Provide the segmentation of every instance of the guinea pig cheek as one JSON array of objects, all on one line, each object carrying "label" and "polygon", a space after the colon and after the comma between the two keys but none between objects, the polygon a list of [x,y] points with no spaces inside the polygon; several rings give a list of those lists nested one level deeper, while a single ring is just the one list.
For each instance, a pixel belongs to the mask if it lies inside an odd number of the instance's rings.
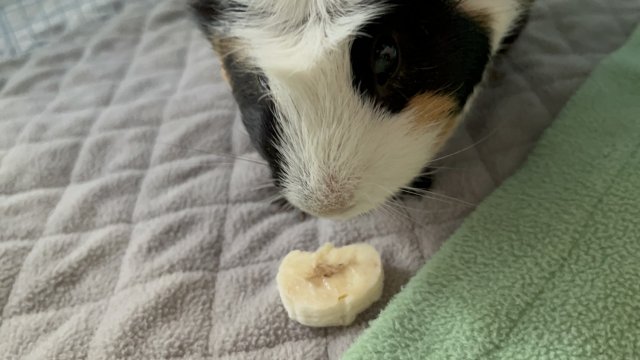
[{"label": "guinea pig cheek", "polygon": [[436,132],[436,143],[434,147],[438,148],[442,146],[451,135],[458,124],[458,119],[459,107],[455,99],[451,96],[432,93],[423,93],[412,98],[404,110],[413,115],[412,131],[423,133]]}]

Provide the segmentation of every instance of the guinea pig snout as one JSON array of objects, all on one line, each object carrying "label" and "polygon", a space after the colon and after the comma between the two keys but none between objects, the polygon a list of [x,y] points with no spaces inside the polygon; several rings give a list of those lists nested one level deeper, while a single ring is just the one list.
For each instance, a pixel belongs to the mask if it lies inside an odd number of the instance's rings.
[{"label": "guinea pig snout", "polygon": [[301,193],[289,192],[288,198],[294,205],[307,212],[313,215],[321,217],[339,218],[355,206],[355,196],[356,182],[352,179],[342,179],[333,174],[327,174],[321,178],[314,184],[308,184],[300,188]]}]

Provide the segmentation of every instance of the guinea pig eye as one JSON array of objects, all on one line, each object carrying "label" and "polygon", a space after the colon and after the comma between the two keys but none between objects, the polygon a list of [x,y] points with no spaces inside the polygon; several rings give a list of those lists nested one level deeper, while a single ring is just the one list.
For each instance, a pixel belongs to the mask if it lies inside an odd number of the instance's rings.
[{"label": "guinea pig eye", "polygon": [[376,80],[376,84],[382,87],[386,85],[395,75],[399,66],[400,58],[399,48],[397,42],[392,34],[386,34],[376,39],[373,48],[371,67]]}]

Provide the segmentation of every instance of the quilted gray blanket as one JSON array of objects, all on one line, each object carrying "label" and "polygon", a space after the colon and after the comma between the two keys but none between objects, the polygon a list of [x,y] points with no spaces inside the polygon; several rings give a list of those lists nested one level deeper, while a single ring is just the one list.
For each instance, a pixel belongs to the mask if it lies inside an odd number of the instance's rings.
[{"label": "quilted gray blanket", "polygon": [[[406,200],[392,209],[342,223],[300,217],[299,213],[271,206],[268,173],[249,143],[227,85],[221,79],[217,63],[205,40],[185,15],[182,1],[168,1],[127,5],[119,15],[65,34],[50,46],[24,58],[0,62],[0,359],[337,359],[380,309],[433,253],[477,203],[517,168],[539,135],[599,60],[622,43],[640,18],[640,3],[636,0],[538,0],[531,22],[515,47],[495,65],[467,122],[448,147],[436,178],[436,196]],[[373,244],[382,254],[387,278],[382,301],[362,315],[353,327],[311,330],[290,321],[281,305],[274,281],[279,260],[292,249],[313,249],[328,241],[341,245],[361,241]]]}]

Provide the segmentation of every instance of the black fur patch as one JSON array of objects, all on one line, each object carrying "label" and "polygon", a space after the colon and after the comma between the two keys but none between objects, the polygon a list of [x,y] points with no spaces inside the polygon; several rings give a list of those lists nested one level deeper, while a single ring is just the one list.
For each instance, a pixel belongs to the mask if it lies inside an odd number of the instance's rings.
[{"label": "black fur patch", "polygon": [[219,32],[220,30],[225,31],[224,22],[232,20],[234,14],[242,12],[246,10],[246,5],[238,3],[237,1],[229,0],[188,0],[189,8],[192,15],[206,35],[211,36],[214,28]]},{"label": "black fur patch", "polygon": [[[432,170],[427,166],[423,171],[426,175],[421,175],[415,178],[410,185],[411,188],[416,189],[423,190],[425,191],[430,190],[433,184],[433,179]],[[402,193],[404,195],[414,196],[418,196],[415,191],[411,191],[403,190]]]},{"label": "black fur patch", "polygon": [[210,35],[211,26],[217,23],[220,19],[224,10],[223,5],[220,0],[190,0],[188,4],[191,13],[206,35]]},{"label": "black fur patch", "polygon": [[280,186],[282,168],[282,160],[276,144],[279,139],[279,126],[274,114],[275,105],[268,95],[268,83],[266,77],[257,69],[252,69],[240,62],[232,55],[228,55],[224,59],[225,68],[230,81],[234,97],[239,106],[243,122],[254,146],[263,158],[267,160],[270,166],[275,185]]},{"label": "black fur patch", "polygon": [[[421,93],[432,92],[454,96],[458,104],[462,108],[475,87],[480,81],[491,54],[490,31],[456,8],[454,0],[396,0],[387,2],[393,7],[386,13],[361,29],[361,35],[354,40],[351,51],[351,59],[355,85],[360,91],[376,100],[383,107],[394,113],[402,111],[413,96]],[[377,36],[386,32],[393,32],[400,50],[400,65],[397,76],[388,85],[384,94],[380,94],[376,89],[370,64],[373,44]]]},{"label": "black fur patch", "polygon": [[[233,94],[241,113],[242,120],[254,146],[263,158],[267,160],[270,166],[275,185],[279,186],[281,180],[282,162],[276,143],[279,139],[279,128],[274,113],[275,106],[268,95],[268,80],[260,70],[240,61],[237,57],[226,53],[223,57],[224,67],[229,79]],[[224,23],[234,13],[243,11],[245,6],[232,0],[190,0],[189,6],[193,15],[206,35],[215,37],[218,41],[223,42],[226,30]]]}]

